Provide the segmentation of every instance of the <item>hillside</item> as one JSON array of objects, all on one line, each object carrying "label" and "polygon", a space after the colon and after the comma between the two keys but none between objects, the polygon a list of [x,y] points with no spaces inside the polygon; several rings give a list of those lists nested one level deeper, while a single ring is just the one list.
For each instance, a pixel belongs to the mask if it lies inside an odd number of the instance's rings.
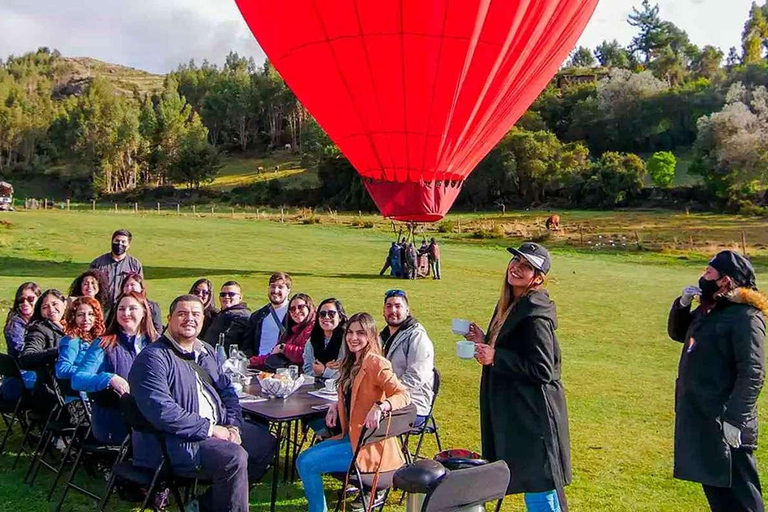
[{"label": "hillside", "polygon": [[118,93],[127,96],[132,96],[135,90],[142,94],[150,93],[162,89],[165,76],[152,74],[142,70],[120,65],[108,63],[88,57],[62,57],[61,75],[59,79],[59,85],[55,94],[60,97],[81,94],[87,85],[95,78],[100,77],[110,81]]}]

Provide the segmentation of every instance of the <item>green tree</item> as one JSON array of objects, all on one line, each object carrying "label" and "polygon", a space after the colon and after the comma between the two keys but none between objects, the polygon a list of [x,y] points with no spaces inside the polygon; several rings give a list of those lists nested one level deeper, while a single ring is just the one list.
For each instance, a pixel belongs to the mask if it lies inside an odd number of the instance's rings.
[{"label": "green tree", "polygon": [[615,39],[610,42],[604,41],[597,47],[595,49],[594,53],[600,65],[605,67],[630,68],[630,59],[627,50],[620,45],[618,41]]},{"label": "green tree", "polygon": [[742,34],[742,57],[741,62],[747,65],[752,64],[756,64],[762,61],[762,51],[764,42],[768,34],[768,23],[764,11],[753,1],[749,17],[746,22]]},{"label": "green tree", "polygon": [[567,67],[578,67],[582,68],[593,67],[597,62],[593,54],[588,48],[579,45],[571,54]]},{"label": "green tree", "polygon": [[614,207],[619,205],[638,196],[642,188],[645,174],[645,167],[641,158],[637,155],[614,152],[605,152],[591,170],[583,175],[583,181],[579,184],[578,203],[587,206]]},{"label": "green tree", "polygon": [[628,23],[639,30],[639,34],[633,38],[630,47],[630,51],[639,53],[642,57],[646,65],[650,62],[655,55],[656,51],[663,46],[664,30],[664,24],[659,15],[659,8],[658,4],[651,5],[649,0],[642,0],[641,9],[633,8],[631,13],[628,17]]},{"label": "green tree", "polygon": [[724,55],[720,49],[710,45],[706,45],[692,63],[695,76],[702,78],[713,79],[717,74],[720,68]]},{"label": "green tree", "polygon": [[652,155],[647,164],[647,170],[654,185],[658,187],[666,188],[673,182],[675,174],[676,164],[676,159],[673,153],[664,151],[666,152],[657,152]]},{"label": "green tree", "polygon": [[184,144],[177,157],[171,165],[170,172],[171,180],[176,183],[185,184],[188,188],[198,190],[205,184],[212,182],[216,177],[223,165],[221,162],[221,156],[218,150],[210,144]]}]

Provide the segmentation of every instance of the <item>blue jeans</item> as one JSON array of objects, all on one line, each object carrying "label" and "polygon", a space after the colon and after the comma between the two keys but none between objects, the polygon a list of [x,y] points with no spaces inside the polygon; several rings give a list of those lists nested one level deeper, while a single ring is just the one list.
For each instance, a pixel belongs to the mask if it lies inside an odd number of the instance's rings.
[{"label": "blue jeans", "polygon": [[323,486],[322,474],[346,472],[353,458],[353,451],[349,437],[345,436],[341,439],[324,441],[301,453],[296,461],[298,472],[303,482],[305,495],[308,501],[308,512],[328,512]]},{"label": "blue jeans", "polygon": [[561,508],[559,502],[556,490],[536,493],[526,493],[524,496],[526,507],[528,512],[561,512]]}]

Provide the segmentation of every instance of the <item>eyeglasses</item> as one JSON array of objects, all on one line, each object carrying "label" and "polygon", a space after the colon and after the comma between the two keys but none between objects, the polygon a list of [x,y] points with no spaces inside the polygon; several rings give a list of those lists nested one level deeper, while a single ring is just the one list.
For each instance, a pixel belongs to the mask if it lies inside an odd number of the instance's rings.
[{"label": "eyeglasses", "polygon": [[301,309],[309,309],[309,306],[305,304],[299,304],[301,305],[290,306],[289,309],[290,312],[296,312]]},{"label": "eyeglasses", "polygon": [[239,295],[239,293],[235,292],[220,292],[219,295],[219,297],[224,298],[233,298]]},{"label": "eyeglasses", "polygon": [[318,314],[320,318],[328,318],[333,319],[337,316],[338,312],[335,310],[323,310],[318,313]]},{"label": "eyeglasses", "polygon": [[26,297],[21,297],[20,302],[27,302],[31,304],[33,304],[37,299],[37,297],[32,296],[28,296]]},{"label": "eyeglasses", "polygon": [[208,290],[195,290],[194,294],[197,295],[205,296],[209,296],[210,295],[210,291]]},{"label": "eyeglasses", "polygon": [[407,298],[406,292],[404,290],[398,289],[392,289],[385,292],[385,299],[388,299],[394,297],[402,297]]}]

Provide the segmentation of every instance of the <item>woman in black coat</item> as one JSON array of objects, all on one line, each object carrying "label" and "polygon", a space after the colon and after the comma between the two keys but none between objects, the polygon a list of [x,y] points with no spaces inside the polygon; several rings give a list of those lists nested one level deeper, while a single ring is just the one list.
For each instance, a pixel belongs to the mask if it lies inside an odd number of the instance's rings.
[{"label": "woman in black coat", "polygon": [[514,256],[508,265],[500,298],[486,334],[473,322],[466,339],[475,342],[476,358],[483,366],[480,394],[481,426],[483,457],[491,461],[506,460],[511,474],[507,494],[524,493],[528,511],[567,511],[563,487],[571,482],[570,453],[566,401],[560,378],[561,354],[555,331],[557,323],[555,306],[542,286],[552,261],[546,249],[536,243],[525,243],[518,249],[508,249]]},{"label": "woman in black coat", "polygon": [[36,302],[34,312],[29,322],[24,340],[24,347],[19,360],[19,365],[22,369],[35,371],[37,375],[34,391],[34,406],[42,411],[48,412],[56,405],[57,401],[52,382],[52,372],[58,357],[58,342],[64,335],[64,326],[63,322],[66,305],[66,300],[59,290],[49,289],[44,292]]}]

